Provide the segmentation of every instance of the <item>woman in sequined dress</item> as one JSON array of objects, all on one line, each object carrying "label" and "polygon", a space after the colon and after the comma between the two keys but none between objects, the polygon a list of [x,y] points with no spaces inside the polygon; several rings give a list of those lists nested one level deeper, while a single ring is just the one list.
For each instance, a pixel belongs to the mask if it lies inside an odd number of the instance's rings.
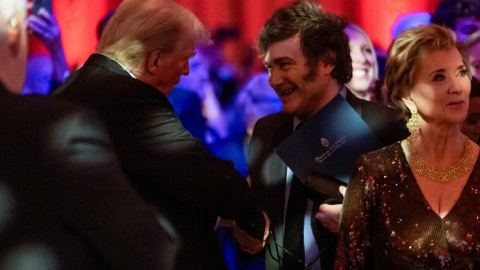
[{"label": "woman in sequined dress", "polygon": [[406,30],[395,39],[389,49],[386,67],[386,83],[395,105],[401,109],[409,120],[408,126],[412,135],[405,140],[363,156],[359,159],[350,180],[342,211],[336,269],[480,269],[480,181],[479,146],[460,133],[460,125],[467,116],[470,87],[470,74],[467,59],[460,54],[461,49],[456,45],[455,34],[449,29],[432,24]]}]

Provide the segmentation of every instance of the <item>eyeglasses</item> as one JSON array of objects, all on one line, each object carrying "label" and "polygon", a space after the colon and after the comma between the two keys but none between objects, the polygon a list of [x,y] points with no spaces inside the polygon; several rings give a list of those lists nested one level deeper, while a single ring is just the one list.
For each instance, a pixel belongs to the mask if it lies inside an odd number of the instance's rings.
[{"label": "eyeglasses", "polygon": [[270,235],[272,235],[274,243],[275,243],[275,248],[277,256],[277,259],[273,254],[270,245],[271,244],[267,244],[267,249],[269,253],[273,260],[277,262],[281,267],[283,264],[283,259],[279,254],[279,248],[281,249],[290,256],[295,259],[295,261],[304,266],[304,267],[308,267],[314,264],[320,257],[320,256],[325,249],[326,251],[327,245],[326,245],[321,249],[317,252],[317,253],[308,263],[306,262],[302,259],[300,259],[290,252],[277,242],[276,236],[274,230],[270,229]]}]

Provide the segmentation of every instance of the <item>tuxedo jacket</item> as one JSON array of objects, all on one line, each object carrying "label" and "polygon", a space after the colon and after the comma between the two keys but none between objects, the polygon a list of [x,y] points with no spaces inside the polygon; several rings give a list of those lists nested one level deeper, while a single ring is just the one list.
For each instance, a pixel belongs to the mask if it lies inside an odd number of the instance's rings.
[{"label": "tuxedo jacket", "polygon": [[[293,132],[293,117],[282,112],[278,112],[259,119],[255,125],[249,148],[248,159],[249,176],[251,177],[252,189],[269,217],[275,229],[276,242],[283,243],[283,228],[286,178],[287,166],[273,150]],[[405,122],[400,113],[393,109],[381,106],[372,102],[360,99],[355,96],[348,90],[346,100],[359,115],[383,144],[388,145],[405,138],[409,135]],[[325,249],[322,253],[321,259],[322,269],[333,269],[337,243],[334,235],[313,218],[320,203],[313,206],[312,223],[312,228],[319,250]],[[265,257],[267,270],[280,268],[278,262],[274,261],[267,250]],[[274,257],[278,257],[273,238],[271,235],[267,243]],[[282,258],[283,252],[279,247],[279,254]]]},{"label": "tuxedo jacket", "polygon": [[244,177],[234,169],[232,162],[222,160],[212,155],[201,141],[195,138],[183,127],[170,102],[164,94],[152,86],[130,76],[119,64],[107,57],[99,54],[92,54],[81,69],[71,76],[55,93],[58,97],[78,102],[98,111],[105,123],[112,140],[122,168],[144,197],[170,218],[182,238],[177,263],[178,269],[226,269],[226,264],[219,246],[214,229],[217,216],[235,220],[239,226],[258,239],[263,237],[265,226],[263,214]]},{"label": "tuxedo jacket", "polygon": [[55,101],[43,96],[21,96],[9,93],[0,83],[0,263],[2,269],[17,269],[27,261],[34,264],[35,269],[151,269],[173,269],[174,262],[171,258],[176,254],[177,245],[174,236],[160,226],[156,214],[136,192],[121,171],[104,128],[95,115],[70,103]]}]

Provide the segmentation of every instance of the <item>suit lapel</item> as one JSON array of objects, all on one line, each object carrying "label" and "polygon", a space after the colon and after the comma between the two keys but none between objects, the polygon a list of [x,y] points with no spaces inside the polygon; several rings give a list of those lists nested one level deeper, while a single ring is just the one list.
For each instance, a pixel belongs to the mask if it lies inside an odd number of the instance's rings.
[{"label": "suit lapel", "polygon": [[280,144],[289,136],[293,133],[293,117],[292,117],[288,115],[284,114],[282,119],[280,120],[280,124],[277,129],[273,131],[272,144],[273,148],[277,147]]},{"label": "suit lapel", "polygon": [[360,99],[355,96],[351,91],[347,89],[346,100],[350,105],[356,112],[359,116],[362,116],[362,111]]},{"label": "suit lapel", "polygon": [[[274,227],[275,240],[282,245],[284,239],[283,232],[284,211],[286,182],[286,174],[287,166],[274,151],[275,148],[284,141],[287,137],[291,135],[293,131],[293,117],[283,114],[276,129],[271,131],[272,133],[271,156],[267,159],[264,168],[265,168],[271,171],[264,174],[269,176],[267,180],[270,191],[267,192],[269,199],[265,201],[271,204],[269,206],[272,223]],[[279,248],[277,250],[273,241],[268,241],[273,255],[278,259],[278,256],[283,257],[283,250]],[[273,269],[274,267],[278,267],[278,262],[272,260],[270,256],[266,256],[267,269]],[[268,239],[272,240],[272,237]]]}]

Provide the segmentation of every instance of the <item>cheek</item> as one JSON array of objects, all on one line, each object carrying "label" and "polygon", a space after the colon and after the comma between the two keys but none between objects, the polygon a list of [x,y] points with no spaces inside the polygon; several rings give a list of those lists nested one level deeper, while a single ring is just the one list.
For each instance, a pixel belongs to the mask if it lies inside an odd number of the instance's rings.
[{"label": "cheek", "polygon": [[365,56],[365,58],[370,65],[371,69],[373,69],[374,64],[376,60],[374,58],[372,54],[366,53]]},{"label": "cheek", "polygon": [[429,104],[434,104],[437,98],[436,96],[431,94],[432,92],[427,85],[416,85],[414,89],[413,88],[410,94],[412,99],[415,103],[417,107],[429,106]]},{"label": "cheek", "polygon": [[468,78],[464,78],[466,79],[462,81],[462,87],[464,90],[464,94],[468,97],[470,95],[471,89],[471,82]]}]

